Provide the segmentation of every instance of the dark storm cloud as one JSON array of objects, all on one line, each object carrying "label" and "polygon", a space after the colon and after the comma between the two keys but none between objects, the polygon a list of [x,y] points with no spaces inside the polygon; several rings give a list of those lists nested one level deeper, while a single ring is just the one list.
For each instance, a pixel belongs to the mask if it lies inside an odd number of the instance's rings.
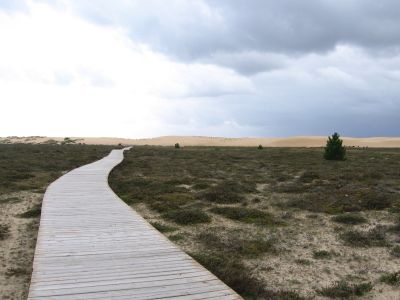
[{"label": "dark storm cloud", "polygon": [[[349,44],[374,49],[397,49],[400,45],[400,0],[340,0],[336,1],[320,0],[297,1],[289,0],[244,0],[166,1],[159,0],[137,1],[103,1],[71,1],[73,7],[87,18],[100,24],[114,24],[126,27],[133,39],[149,44],[152,48],[162,52],[173,58],[187,62],[195,60],[204,61],[231,67],[244,74],[250,74],[269,69],[271,64],[265,62],[264,54],[279,53],[289,55],[301,55],[312,52],[324,52],[334,49],[337,44]],[[228,57],[233,53],[238,57],[242,57],[242,62]],[[256,58],[253,53],[259,53]],[[223,56],[227,53],[228,58]]]}]

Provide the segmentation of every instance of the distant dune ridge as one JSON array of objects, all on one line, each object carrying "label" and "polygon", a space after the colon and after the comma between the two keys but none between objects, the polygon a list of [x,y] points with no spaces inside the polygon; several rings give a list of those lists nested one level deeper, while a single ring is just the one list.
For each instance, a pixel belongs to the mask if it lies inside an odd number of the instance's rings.
[{"label": "distant dune ridge", "polygon": [[[327,136],[302,136],[279,138],[250,138],[252,137],[239,138],[209,137],[201,136],[165,136],[156,138],[136,139],[117,138],[103,137],[69,137],[77,143],[94,144],[115,145],[119,144],[128,145],[149,145],[172,146],[177,142],[182,146],[232,146],[255,147],[259,145],[266,147],[322,147],[326,145]],[[394,148],[400,148],[400,137],[381,137],[361,138],[343,137],[345,145],[351,147],[371,147]],[[6,137],[0,138],[0,143],[43,143],[60,142],[65,139],[62,137],[45,137],[41,136],[19,137]]]}]

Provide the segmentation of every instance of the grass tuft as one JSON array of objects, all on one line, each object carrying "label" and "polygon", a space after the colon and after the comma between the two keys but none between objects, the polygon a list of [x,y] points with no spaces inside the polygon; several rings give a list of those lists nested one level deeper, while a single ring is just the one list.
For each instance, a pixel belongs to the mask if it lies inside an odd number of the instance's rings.
[{"label": "grass tuft", "polygon": [[265,253],[276,253],[275,242],[272,238],[267,240],[261,238],[253,239],[242,239],[233,234],[222,238],[211,232],[203,232],[199,234],[198,233],[197,238],[201,243],[205,245],[207,249],[212,249],[221,253],[228,253],[232,256],[233,255],[237,255],[249,258],[255,258]]},{"label": "grass tuft", "polygon": [[282,223],[275,219],[273,215],[257,209],[253,209],[242,207],[232,207],[224,206],[222,207],[215,207],[209,210],[212,212],[226,217],[233,220],[242,222],[247,223],[261,225],[277,225]]},{"label": "grass tuft", "polygon": [[371,283],[367,283],[353,284],[351,285],[344,281],[340,281],[333,284],[332,286],[326,287],[318,291],[320,295],[332,298],[348,299],[354,296],[362,296],[371,291],[373,287]]},{"label": "grass tuft", "polygon": [[241,261],[226,255],[221,255],[205,253],[192,253],[191,256],[209,270],[234,290],[246,299],[265,299],[288,300],[301,300],[302,298],[294,291],[273,291],[268,289],[264,283],[253,275],[252,275],[250,271]]},{"label": "grass tuft", "polygon": [[355,225],[362,224],[367,222],[367,219],[360,215],[355,213],[344,213],[346,214],[341,214],[333,217],[332,219],[334,222],[351,225]]},{"label": "grass tuft", "polygon": [[9,225],[7,224],[0,224],[0,241],[3,240],[5,240],[9,235]]},{"label": "grass tuft", "polygon": [[346,245],[354,247],[383,247],[389,245],[386,239],[386,235],[382,228],[376,227],[366,232],[355,230],[346,231],[339,236],[345,243]]},{"label": "grass tuft", "polygon": [[396,272],[392,273],[389,273],[385,274],[380,277],[380,281],[389,285],[393,285],[396,286],[400,285],[400,272]]},{"label": "grass tuft", "polygon": [[178,224],[183,225],[189,225],[201,223],[207,223],[211,221],[211,219],[206,213],[199,209],[193,208],[191,209],[185,209],[168,211],[168,212],[162,215],[165,218],[173,221]]},{"label": "grass tuft", "polygon": [[390,252],[391,255],[397,258],[400,258],[400,246],[398,245],[394,247],[393,247]]},{"label": "grass tuft", "polygon": [[18,215],[21,218],[35,218],[40,217],[41,213],[41,204],[39,204],[33,207],[29,210],[23,213]]},{"label": "grass tuft", "polygon": [[151,222],[150,224],[155,228],[162,233],[171,232],[178,230],[178,228],[171,226],[163,224],[159,222]]},{"label": "grass tuft", "polygon": [[332,257],[332,253],[328,251],[324,250],[320,250],[318,251],[314,251],[313,253],[313,257],[316,259],[330,259]]}]

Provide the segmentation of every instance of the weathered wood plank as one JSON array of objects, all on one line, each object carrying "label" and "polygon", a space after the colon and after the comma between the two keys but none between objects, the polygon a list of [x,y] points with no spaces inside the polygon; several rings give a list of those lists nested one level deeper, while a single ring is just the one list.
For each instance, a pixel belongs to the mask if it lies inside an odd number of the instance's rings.
[{"label": "weathered wood plank", "polygon": [[48,187],[44,197],[30,289],[28,299],[158,299],[242,299],[236,293],[173,244],[115,195],[108,185],[107,178],[111,169],[123,160],[123,150],[113,150],[109,155],[101,160],[76,169],[59,178]]}]

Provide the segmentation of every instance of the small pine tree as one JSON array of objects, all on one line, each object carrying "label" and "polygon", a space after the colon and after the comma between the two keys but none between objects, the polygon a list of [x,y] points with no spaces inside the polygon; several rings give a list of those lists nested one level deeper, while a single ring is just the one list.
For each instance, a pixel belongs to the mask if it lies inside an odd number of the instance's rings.
[{"label": "small pine tree", "polygon": [[264,147],[260,144],[258,147],[259,150],[262,150],[263,148]]},{"label": "small pine tree", "polygon": [[327,143],[325,149],[324,158],[328,160],[345,160],[346,158],[346,150],[344,146],[343,147],[343,142],[340,138],[339,134],[335,132],[332,136],[333,137],[328,137]]},{"label": "small pine tree", "polygon": [[180,147],[179,143],[176,143],[175,146],[176,149],[179,149]]}]

